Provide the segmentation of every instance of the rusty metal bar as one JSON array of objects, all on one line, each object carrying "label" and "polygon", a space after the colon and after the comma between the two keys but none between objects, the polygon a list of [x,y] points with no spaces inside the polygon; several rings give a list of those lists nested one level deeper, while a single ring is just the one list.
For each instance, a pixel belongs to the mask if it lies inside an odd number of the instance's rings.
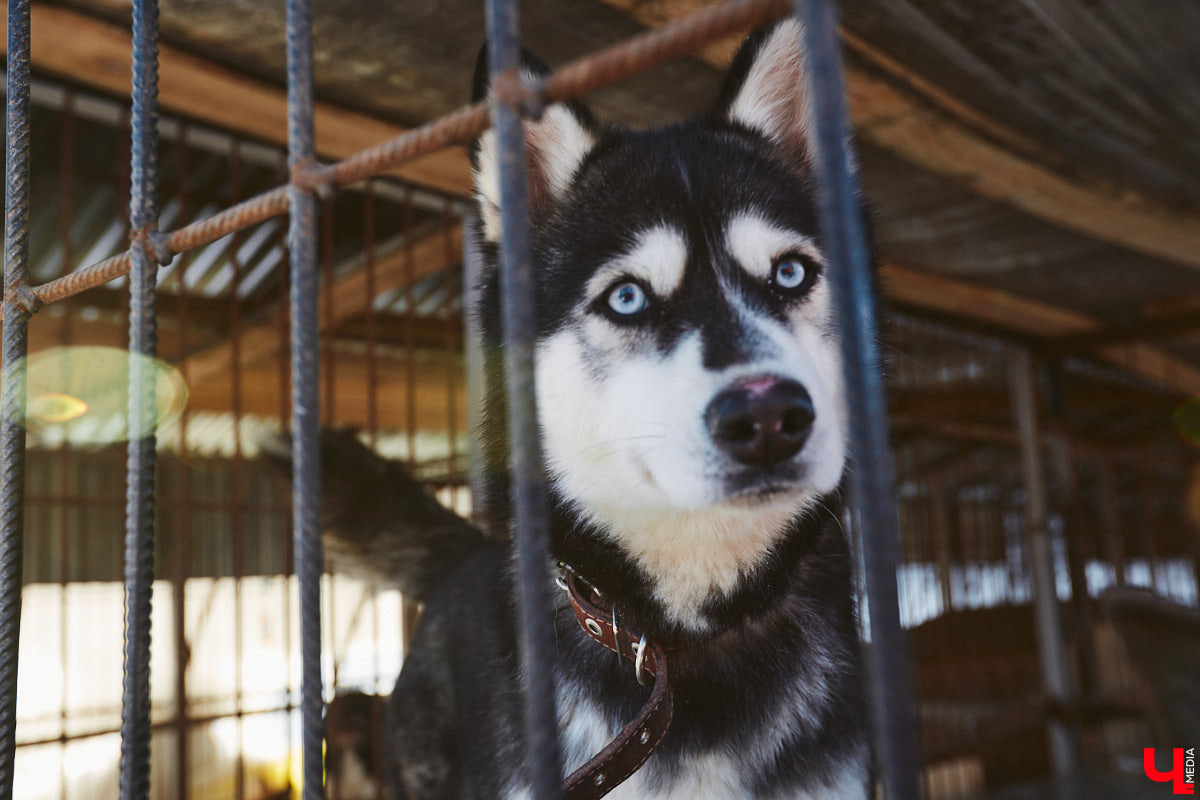
[{"label": "rusty metal bar", "polygon": [[27,283],[29,203],[29,86],[30,0],[10,0],[8,7],[6,146],[6,171],[3,324],[0,352],[0,559],[0,800],[11,800],[13,792],[16,718],[18,652],[21,609],[25,464],[25,359],[27,352],[27,326],[32,307]]},{"label": "rusty metal bar", "polygon": [[[180,253],[211,243],[233,232],[286,213],[288,208],[288,187],[277,187],[208,218],[195,222],[161,237],[155,243],[161,256]],[[39,303],[46,304],[56,302],[129,273],[131,264],[131,254],[124,252],[32,289]]]},{"label": "rusty metal bar", "polygon": [[915,800],[919,795],[911,689],[906,643],[900,624],[896,570],[899,539],[895,478],[886,401],[878,351],[877,304],[871,254],[866,239],[852,157],[835,8],[832,0],[795,0],[795,11],[804,26],[801,45],[809,63],[806,75],[813,116],[813,160],[820,187],[818,209],[827,257],[842,353],[850,431],[850,502],[863,565],[863,583],[868,600],[871,644],[868,668],[879,775],[888,800]]},{"label": "rusty metal bar", "polygon": [[486,0],[487,46],[493,96],[490,106],[497,147],[501,229],[499,252],[501,307],[505,342],[504,355],[508,408],[510,493],[514,523],[512,550],[518,617],[517,639],[521,666],[524,713],[525,776],[532,800],[551,800],[562,796],[562,771],[556,711],[554,669],[542,667],[546,654],[555,652],[554,633],[546,609],[552,609],[549,542],[536,411],[534,361],[537,315],[535,310],[525,144],[520,99],[506,96],[506,89],[519,85],[518,13],[516,0]]},{"label": "rusty metal bar", "polygon": [[135,0],[133,7],[133,63],[130,165],[130,225],[129,322],[128,435],[126,470],[125,595],[125,644],[124,648],[119,793],[122,800],[147,800],[150,789],[150,659],[154,537],[157,401],[153,360],[157,354],[156,288],[159,260],[152,243],[156,235],[158,211],[155,196],[157,180],[157,76],[158,0]]},{"label": "rusty metal bar", "polygon": [[[569,64],[550,77],[519,90],[521,104],[531,110],[550,103],[565,101],[613,84],[652,67],[681,56],[724,35],[779,18],[790,11],[788,0],[740,0],[718,6],[637,36]],[[328,190],[349,185],[383,173],[403,163],[451,145],[464,143],[489,128],[489,115],[487,105],[480,103],[458,109],[430,123],[325,167],[307,163],[297,171],[298,182],[311,190]],[[290,188],[278,187],[247,200],[209,218],[197,221],[156,239],[156,254],[162,259],[214,241],[233,232],[286,213]],[[129,273],[130,254],[124,252],[33,289],[39,303],[52,303]]]},{"label": "rusty metal bar", "polygon": [[323,761],[323,689],[321,655],[321,583],[322,571],[319,375],[317,236],[315,188],[303,182],[303,172],[313,161],[313,75],[311,10],[309,0],[287,0],[288,143],[290,182],[288,189],[289,227],[292,396],[293,537],[295,549],[295,571],[299,583],[302,669],[301,700],[304,800],[321,800],[325,797]]}]

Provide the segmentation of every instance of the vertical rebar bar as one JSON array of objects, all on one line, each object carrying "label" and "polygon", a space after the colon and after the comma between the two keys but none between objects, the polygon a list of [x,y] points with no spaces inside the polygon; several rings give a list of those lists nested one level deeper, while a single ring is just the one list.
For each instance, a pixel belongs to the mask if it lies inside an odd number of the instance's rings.
[{"label": "vertical rebar bar", "polygon": [[131,269],[129,275],[129,318],[128,435],[126,488],[125,581],[125,639],[124,643],[120,774],[119,783],[121,800],[144,800],[149,797],[150,739],[150,652],[153,567],[156,389],[153,361],[157,351],[156,282],[158,265],[150,239],[158,224],[155,191],[157,179],[157,0],[134,0],[132,25],[133,55],[130,168]]},{"label": "vertical rebar bar", "polygon": [[864,583],[869,606],[871,644],[869,670],[879,772],[888,800],[909,800],[918,797],[914,726],[906,645],[900,626],[896,574],[898,535],[894,464],[891,456],[888,417],[877,349],[877,311],[871,262],[852,162],[835,8],[832,0],[796,0],[795,6],[804,28],[802,45],[807,53],[808,89],[814,116],[811,129],[814,162],[820,186],[819,212],[840,334],[851,443],[850,497],[864,570]]},{"label": "vertical rebar bar", "polygon": [[318,278],[316,258],[316,200],[311,190],[299,182],[299,171],[312,163],[314,153],[311,7],[308,0],[287,0],[288,163],[292,175],[289,190],[289,228],[292,397],[293,540],[300,599],[302,667],[301,702],[304,800],[323,799],[323,711],[321,660],[321,581],[323,562],[320,522],[321,500],[318,375]]},{"label": "vertical rebar bar", "polygon": [[25,358],[27,350],[28,310],[20,300],[27,287],[29,168],[29,84],[30,0],[10,0],[8,7],[6,145],[5,249],[0,398],[0,800],[10,800],[13,793],[18,653],[21,609],[25,462]]},{"label": "vertical rebar bar", "polygon": [[[556,650],[551,623],[550,562],[535,401],[533,352],[536,328],[529,225],[530,214],[525,163],[525,145],[521,114],[498,97],[518,93],[495,91],[490,109],[497,143],[501,220],[500,269],[510,443],[510,491],[515,524],[513,550],[516,567],[519,647],[524,685],[527,760],[533,800],[561,797],[562,778],[557,729],[553,660]],[[519,82],[518,16],[516,0],[487,0],[487,38],[492,87]]]}]

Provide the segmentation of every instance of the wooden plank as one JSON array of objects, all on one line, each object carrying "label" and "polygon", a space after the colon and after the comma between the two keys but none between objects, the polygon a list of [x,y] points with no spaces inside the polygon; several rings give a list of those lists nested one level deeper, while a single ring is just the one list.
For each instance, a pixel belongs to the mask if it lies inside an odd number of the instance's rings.
[{"label": "wooden plank", "polygon": [[[860,48],[880,69],[891,70],[887,80],[847,64],[846,77],[850,116],[857,136],[909,163],[914,164],[979,195],[1007,203],[1031,215],[1101,240],[1194,269],[1200,269],[1200,214],[1196,210],[1164,206],[1111,187],[1085,184],[1066,178],[1012,150],[1022,139],[1014,133],[996,133],[1002,126],[994,121],[980,122],[983,116],[940,92],[928,103],[907,72],[864,48]],[[602,0],[651,28],[712,4],[709,0]],[[704,47],[699,56],[720,69],[726,68],[738,42],[729,40]],[[974,131],[986,130],[991,138],[1010,144],[1002,147]]]},{"label": "wooden plank", "polygon": [[[335,280],[332,286],[321,290],[319,321],[321,331],[325,332],[365,313],[373,299],[368,297],[366,269],[359,268]],[[411,251],[411,281],[415,283],[437,272],[456,267],[461,262],[462,228],[457,222],[447,231],[440,229],[414,242]],[[278,315],[272,314],[267,318],[248,324],[239,333],[240,361],[243,367],[281,356],[286,343],[281,339]],[[200,383],[228,372],[232,363],[232,345],[226,340],[194,353],[178,365],[190,383]],[[402,247],[377,258],[374,268],[375,294],[406,285],[410,276],[410,254]]]},{"label": "wooden plank", "polygon": [[[879,269],[884,296],[922,308],[943,312],[1045,339],[1100,330],[1099,323],[1088,316],[996,290],[981,287],[913,269],[887,264]],[[1200,370],[1185,361],[1145,344],[1119,344],[1100,348],[1095,354],[1100,358],[1168,389],[1186,394],[1200,393]],[[1035,355],[1054,355],[1048,345],[1043,354],[1035,351]]]},{"label": "wooden plank", "polygon": [[1145,342],[1182,336],[1200,330],[1200,308],[1157,316],[1148,316],[1126,324],[1108,327],[1101,330],[1065,335],[1053,343],[1056,352],[1064,354],[1085,354],[1101,346],[1132,342]]},{"label": "wooden plank", "polygon": [[1098,329],[1098,324],[1081,314],[996,290],[945,277],[941,275],[891,264],[883,264],[878,273],[885,298],[920,308],[937,311],[1038,338],[1049,338]]},{"label": "wooden plank", "polygon": [[[259,140],[283,146],[287,145],[286,94],[281,88],[239,74],[165,44],[159,44],[159,102],[163,110]],[[129,30],[64,8],[33,2],[31,10],[31,60],[34,71],[58,75],[73,82],[125,97],[130,91],[131,59]],[[320,158],[339,159],[406,132],[401,126],[319,101],[315,106],[315,147]],[[469,194],[470,176],[464,150],[452,147],[413,161],[388,174],[429,188],[461,196]]]}]

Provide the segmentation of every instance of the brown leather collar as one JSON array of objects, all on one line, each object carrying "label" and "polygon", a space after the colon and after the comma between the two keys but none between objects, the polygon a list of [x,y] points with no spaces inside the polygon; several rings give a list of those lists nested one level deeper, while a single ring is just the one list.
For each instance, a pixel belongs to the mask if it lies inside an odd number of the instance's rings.
[{"label": "brown leather collar", "polygon": [[603,603],[603,596],[591,586],[586,593],[579,589],[580,582],[588,584],[571,568],[563,563],[563,579],[560,584],[566,591],[578,622],[588,636],[615,653],[619,660],[628,660],[636,678],[645,684],[647,675],[653,676],[654,682],[650,697],[631,722],[627,724],[612,742],[567,778],[564,789],[566,800],[597,800],[627,779],[641,767],[662,741],[670,725],[673,712],[673,700],[669,685],[666,656],[662,647],[646,638],[640,631],[621,622],[613,605],[607,611],[590,598]]}]

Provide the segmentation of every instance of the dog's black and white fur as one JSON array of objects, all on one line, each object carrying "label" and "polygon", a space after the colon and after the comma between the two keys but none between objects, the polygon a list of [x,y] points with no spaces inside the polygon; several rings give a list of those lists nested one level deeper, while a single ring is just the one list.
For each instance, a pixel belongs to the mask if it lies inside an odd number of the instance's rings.
[{"label": "dog's black and white fur", "polygon": [[[870,769],[848,545],[838,518],[847,436],[835,329],[815,213],[796,22],[788,21],[751,35],[738,54],[714,111],[699,120],[647,132],[601,127],[580,104],[556,105],[527,127],[537,294],[537,394],[555,554],[616,600],[620,616],[660,641],[683,646],[669,656],[676,717],[659,751],[609,797],[684,800],[763,798],[863,798],[869,795]],[[348,437],[326,440],[328,546],[335,559],[398,585],[426,607],[391,703],[391,792],[398,798],[526,798],[511,564],[506,550],[437,504],[395,465],[375,458]],[[561,593],[556,593],[557,652],[543,654],[542,666],[554,670],[566,773],[593,756],[631,719],[647,695],[631,672],[580,630]],[[493,352],[501,339],[496,272],[497,189],[494,139],[487,133],[472,148],[488,277],[479,314]],[[502,375],[492,370],[488,416],[489,507],[506,524]]]}]

